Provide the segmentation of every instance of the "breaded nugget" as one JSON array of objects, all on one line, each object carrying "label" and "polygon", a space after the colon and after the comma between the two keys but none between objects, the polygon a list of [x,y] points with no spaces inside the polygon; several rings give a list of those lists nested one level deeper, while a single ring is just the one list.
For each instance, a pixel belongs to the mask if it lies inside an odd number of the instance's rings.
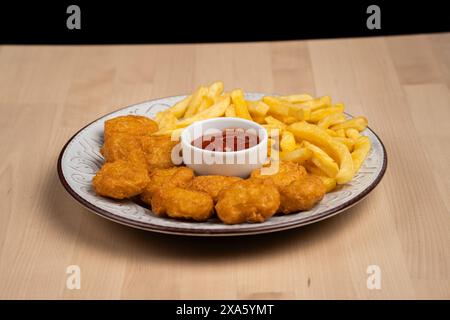
[{"label": "breaded nugget", "polygon": [[217,214],[221,221],[227,224],[234,224],[246,222],[262,222],[274,215],[279,207],[280,203],[280,196],[278,191],[272,182],[261,179],[249,179],[239,181],[232,184],[220,192],[218,197],[218,201],[215,207]]},{"label": "breaded nugget", "polygon": [[150,181],[146,187],[141,195],[141,199],[146,203],[150,205],[154,193],[163,187],[167,186],[174,187],[179,187],[183,188],[188,186],[191,182],[194,177],[194,173],[192,169],[183,166],[181,167],[174,167],[166,169],[155,169],[150,172]]},{"label": "breaded nugget", "polygon": [[322,181],[318,177],[311,175],[307,175],[293,182],[286,186],[281,187],[279,190],[281,198],[281,203],[279,211],[286,214],[310,209],[324,197],[326,190],[326,188]]},{"label": "breaded nugget", "polygon": [[117,199],[122,199],[135,196],[141,193],[149,182],[148,172],[145,167],[136,164],[132,162],[128,162],[123,160],[119,160],[114,162],[104,164],[93,179],[93,187],[97,194],[100,195]]},{"label": "breaded nugget", "polygon": [[104,125],[104,135],[105,141],[111,136],[119,133],[131,135],[136,136],[148,136],[157,131],[158,131],[158,124],[154,121],[147,117],[144,116],[129,115],[123,116],[116,117],[106,121]]},{"label": "breaded nugget", "polygon": [[147,136],[145,137],[141,137],[141,144],[146,158],[148,169],[151,170],[155,168],[167,168],[171,167],[175,165],[172,161],[172,151],[174,147],[178,144],[178,141],[172,141],[170,136]]},{"label": "breaded nugget", "polygon": [[175,187],[164,187],[156,192],[152,198],[151,202],[152,210],[155,214],[162,216],[166,215],[173,218],[186,219],[192,219],[196,221],[205,221],[212,215],[213,201],[211,197],[206,193]]},{"label": "breaded nugget", "polygon": [[268,179],[272,181],[278,189],[279,188],[285,186],[296,180],[300,179],[302,177],[306,176],[307,172],[306,172],[305,168],[297,163],[288,161],[279,161],[279,167],[277,172],[273,174],[269,175],[261,175],[261,169],[254,170],[251,174],[251,178],[264,179]]},{"label": "breaded nugget", "polygon": [[101,150],[102,155],[103,155],[106,162],[113,162],[117,160],[123,160],[130,161],[144,165],[146,165],[146,158],[144,153],[142,149],[140,141],[138,137],[122,133],[110,135],[106,140]]},{"label": "breaded nugget", "polygon": [[204,192],[208,194],[213,198],[214,202],[217,202],[219,192],[226,187],[238,181],[242,180],[241,178],[233,176],[217,176],[211,175],[209,176],[198,176],[193,179],[192,184],[192,189]]}]

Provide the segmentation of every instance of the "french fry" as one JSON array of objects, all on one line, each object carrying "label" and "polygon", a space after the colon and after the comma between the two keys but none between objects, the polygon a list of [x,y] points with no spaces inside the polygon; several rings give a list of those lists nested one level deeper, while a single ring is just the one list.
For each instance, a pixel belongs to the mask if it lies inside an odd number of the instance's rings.
[{"label": "french fry", "polygon": [[342,137],[342,138],[346,137],[345,134],[345,130],[341,128],[342,129],[337,129],[335,130],[337,137]]},{"label": "french fry", "polygon": [[208,87],[208,91],[207,96],[213,100],[214,100],[215,97],[219,97],[222,93],[224,89],[224,84],[222,81],[218,81],[213,83]]},{"label": "french fry", "polygon": [[315,145],[310,143],[307,141],[302,141],[305,147],[312,151],[313,156],[310,160],[328,176],[332,178],[336,177],[339,171],[339,168],[336,162],[324,151],[320,148]]},{"label": "french fry", "polygon": [[308,101],[313,99],[313,97],[311,95],[307,94],[295,94],[293,95],[281,96],[280,99],[292,103],[300,103]]},{"label": "french fry", "polygon": [[278,136],[280,136],[282,132],[284,129],[279,126],[271,124],[264,124],[261,126],[265,128],[267,132],[269,137]]},{"label": "french fry", "polygon": [[191,100],[184,115],[184,118],[188,118],[196,114],[197,110],[200,105],[202,101],[204,96],[208,93],[208,88],[204,86],[200,86],[194,93],[192,96]]},{"label": "french fry", "polygon": [[302,147],[295,149],[291,151],[284,151],[280,152],[280,159],[284,161],[291,161],[295,162],[302,163],[311,158],[312,157],[312,153],[309,149]]},{"label": "french fry", "polygon": [[214,99],[208,96],[204,96],[201,103],[198,108],[197,111],[198,112],[200,112],[208,108],[214,104]]},{"label": "french fry", "polygon": [[235,108],[233,104],[229,104],[231,105],[228,105],[225,111],[225,117],[236,117],[236,115]]},{"label": "french fry", "polygon": [[354,174],[353,161],[351,154],[344,145],[333,140],[325,130],[315,125],[304,122],[297,122],[290,125],[288,129],[292,132],[297,139],[306,140],[316,145],[326,152],[333,159],[339,164],[339,171],[335,178],[338,184],[343,184],[348,182],[352,179]]},{"label": "french fry", "polygon": [[361,166],[368,154],[371,148],[371,143],[370,139],[366,136],[362,136],[358,138],[358,139],[355,143],[354,147],[354,151],[351,154],[353,160],[353,164],[355,169],[355,172],[359,171],[359,170]]},{"label": "french fry", "polygon": [[236,89],[231,92],[231,100],[235,107],[236,115],[238,117],[252,121],[252,118],[247,107],[247,104],[244,98],[244,95],[242,90],[240,89]]},{"label": "french fry", "polygon": [[355,143],[353,139],[341,137],[334,137],[334,140],[345,145],[349,150],[351,152],[353,151],[354,143]]},{"label": "french fry", "polygon": [[321,179],[324,184],[326,189],[326,193],[328,193],[335,189],[337,184],[335,179],[326,176],[313,174],[313,175],[319,177],[317,178]]},{"label": "french fry", "polygon": [[329,129],[325,129],[329,136],[330,135],[332,137],[338,137],[337,133],[333,130]]},{"label": "french fry", "polygon": [[342,104],[336,104],[334,107],[324,108],[313,111],[311,114],[309,121],[313,122],[317,122],[328,116],[332,114],[341,114],[344,110],[344,105]]},{"label": "french fry", "polygon": [[360,136],[361,138],[361,135],[358,130],[354,129],[355,128],[351,128],[346,130],[345,131],[347,137],[356,141]]},{"label": "french fry", "polygon": [[256,117],[265,117],[270,108],[267,104],[262,101],[246,101],[248,110],[249,110],[250,114],[253,118]]},{"label": "french fry", "polygon": [[159,130],[163,129],[168,128],[174,127],[178,120],[176,116],[172,113],[169,111],[167,110],[163,112],[159,112],[156,117],[155,120],[158,124]]},{"label": "french fry", "polygon": [[178,102],[173,106],[166,110],[168,111],[175,115],[177,118],[181,118],[184,114],[191,100],[192,96],[193,95],[190,95]]},{"label": "french fry", "polygon": [[299,105],[305,106],[310,108],[312,112],[317,110],[319,109],[331,107],[331,98],[328,96],[324,96],[318,98],[299,103]]},{"label": "french fry", "polygon": [[207,119],[211,118],[220,117],[224,115],[226,109],[230,103],[230,97],[224,97],[221,99],[212,106],[207,109],[192,116],[188,118],[178,121],[174,129],[179,128],[183,128],[193,123],[193,122]]},{"label": "french fry", "polygon": [[344,122],[346,119],[343,113],[333,113],[326,116],[320,120],[318,121],[317,125],[322,128],[327,129],[331,126],[338,123]]},{"label": "french fry", "polygon": [[[308,173],[313,174],[319,176],[327,176],[325,172],[324,172],[314,164],[311,160],[312,159],[308,159],[301,165],[303,165]],[[307,149],[307,150],[311,151],[308,149]],[[312,152],[311,153],[312,155]]]},{"label": "french fry", "polygon": [[280,130],[284,130],[287,126],[285,123],[271,116],[267,116],[266,118],[265,116],[265,120],[267,124],[275,126],[279,128]]},{"label": "french fry", "polygon": [[332,130],[337,130],[342,129],[347,130],[345,129],[353,128],[359,131],[360,132],[367,128],[368,122],[367,118],[360,116],[361,117],[356,117],[352,119],[350,119],[341,123],[336,124],[331,127]]},{"label": "french fry", "polygon": [[254,121],[260,124],[266,124],[265,118],[264,116],[260,116],[252,115],[253,121]]},{"label": "french fry", "polygon": [[278,99],[274,97],[268,96],[267,96],[263,98],[263,102],[269,106],[269,110],[268,112],[274,115],[284,116],[288,116],[289,114],[289,106]]},{"label": "french fry", "polygon": [[293,151],[296,147],[296,143],[294,135],[293,136],[292,132],[287,131],[283,131],[282,136],[281,134],[280,146],[282,151],[288,151],[286,152]]}]

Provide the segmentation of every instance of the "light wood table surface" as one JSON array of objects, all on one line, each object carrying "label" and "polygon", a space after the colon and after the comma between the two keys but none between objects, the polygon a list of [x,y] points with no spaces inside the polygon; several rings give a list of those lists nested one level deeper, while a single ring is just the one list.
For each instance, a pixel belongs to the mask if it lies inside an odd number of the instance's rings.
[{"label": "light wood table surface", "polygon": [[[392,37],[234,44],[102,46],[0,46],[0,298],[129,299],[272,298],[276,299],[333,298],[379,299],[384,298],[450,298],[450,33]],[[189,93],[197,86],[217,79],[224,80],[227,89],[240,87],[247,91],[329,95],[336,101],[345,102],[348,113],[367,115],[371,127],[379,134],[388,151],[388,169],[379,186],[362,202],[344,213],[325,221],[301,228],[272,234],[237,238],[198,238],[163,235],[137,230],[108,221],[89,212],[72,199],[60,184],[56,170],[57,157],[64,143],[81,127],[106,113],[127,105],[154,98]],[[77,264],[81,270],[81,290],[66,289],[66,267]],[[368,290],[366,282],[368,265],[378,265],[381,271],[381,290]]]}]

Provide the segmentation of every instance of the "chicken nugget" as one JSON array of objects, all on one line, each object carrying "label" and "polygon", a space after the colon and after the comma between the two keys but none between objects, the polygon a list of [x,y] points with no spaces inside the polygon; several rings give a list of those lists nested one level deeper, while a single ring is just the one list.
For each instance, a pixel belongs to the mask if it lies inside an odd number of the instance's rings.
[{"label": "chicken nugget", "polygon": [[264,179],[250,179],[238,181],[232,184],[220,192],[218,197],[218,201],[215,207],[217,214],[221,221],[227,224],[235,224],[247,222],[262,222],[274,215],[279,207],[280,203],[280,196],[278,191],[274,184],[264,181]]},{"label": "chicken nugget", "polygon": [[146,168],[140,165],[122,160],[118,160],[114,162],[104,164],[93,179],[93,185],[95,192],[99,195],[117,199],[122,199],[135,196],[141,193],[149,182],[148,172],[147,172]]},{"label": "chicken nugget", "polygon": [[111,135],[106,139],[104,144],[100,151],[104,157],[106,162],[113,162],[117,160],[121,160],[130,161],[141,164],[146,166],[146,158],[141,146],[140,140],[135,136],[130,135],[121,133]]},{"label": "chicken nugget", "polygon": [[261,174],[261,169],[257,169],[252,172],[250,177],[258,179],[271,180],[275,185],[278,188],[288,185],[292,182],[299,179],[307,174],[305,168],[297,163],[289,161],[281,161],[277,164],[279,165],[278,170],[276,173],[269,175],[265,175]]},{"label": "chicken nugget", "polygon": [[153,196],[151,201],[152,211],[156,214],[160,216],[166,215],[173,218],[182,219],[192,219],[196,221],[204,221],[211,217],[213,208],[213,200],[209,195],[203,192],[189,190],[177,187],[165,187],[158,190]]},{"label": "chicken nugget", "polygon": [[310,209],[323,198],[326,192],[326,188],[321,179],[312,175],[307,175],[302,178],[294,181],[288,185],[280,188],[279,190],[281,198],[281,206],[280,204],[279,212],[286,214]]},{"label": "chicken nugget", "polygon": [[129,115],[125,116],[121,116],[110,119],[105,122],[104,127],[104,133],[105,141],[111,136],[118,133],[126,134],[136,136],[148,136],[157,131],[158,131],[158,124],[154,121],[147,117],[144,116]]},{"label": "chicken nugget", "polygon": [[204,192],[208,194],[213,198],[214,202],[217,202],[220,191],[225,188],[238,181],[243,180],[239,177],[231,176],[217,176],[211,175],[209,176],[198,176],[193,179],[192,184],[192,189]]},{"label": "chicken nugget", "polygon": [[150,181],[144,190],[140,197],[147,204],[151,205],[151,200],[156,191],[166,186],[177,187],[183,188],[188,186],[191,182],[194,177],[194,173],[192,169],[183,166],[181,167],[174,167],[166,169],[155,169],[150,172]]},{"label": "chicken nugget", "polygon": [[141,137],[141,144],[146,158],[148,169],[151,170],[155,168],[168,168],[176,165],[172,162],[172,151],[179,141],[172,141],[170,136],[147,136],[145,137]]}]

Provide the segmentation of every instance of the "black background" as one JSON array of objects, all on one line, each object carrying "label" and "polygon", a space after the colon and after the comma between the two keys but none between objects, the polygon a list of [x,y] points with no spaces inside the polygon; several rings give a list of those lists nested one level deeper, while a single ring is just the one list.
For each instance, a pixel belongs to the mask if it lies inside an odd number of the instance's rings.
[{"label": "black background", "polygon": [[[183,1],[151,0],[143,1],[61,0],[57,1],[17,1],[0,4],[0,44],[103,44],[180,43],[281,40],[391,35],[450,31],[450,11],[445,9],[445,1],[325,1],[321,0],[299,1],[273,0],[265,1]],[[81,30],[67,30],[66,23],[68,16],[66,9],[70,4],[79,4],[81,11]],[[366,27],[367,7],[372,4],[377,4],[381,10],[381,30],[370,30]]]}]

